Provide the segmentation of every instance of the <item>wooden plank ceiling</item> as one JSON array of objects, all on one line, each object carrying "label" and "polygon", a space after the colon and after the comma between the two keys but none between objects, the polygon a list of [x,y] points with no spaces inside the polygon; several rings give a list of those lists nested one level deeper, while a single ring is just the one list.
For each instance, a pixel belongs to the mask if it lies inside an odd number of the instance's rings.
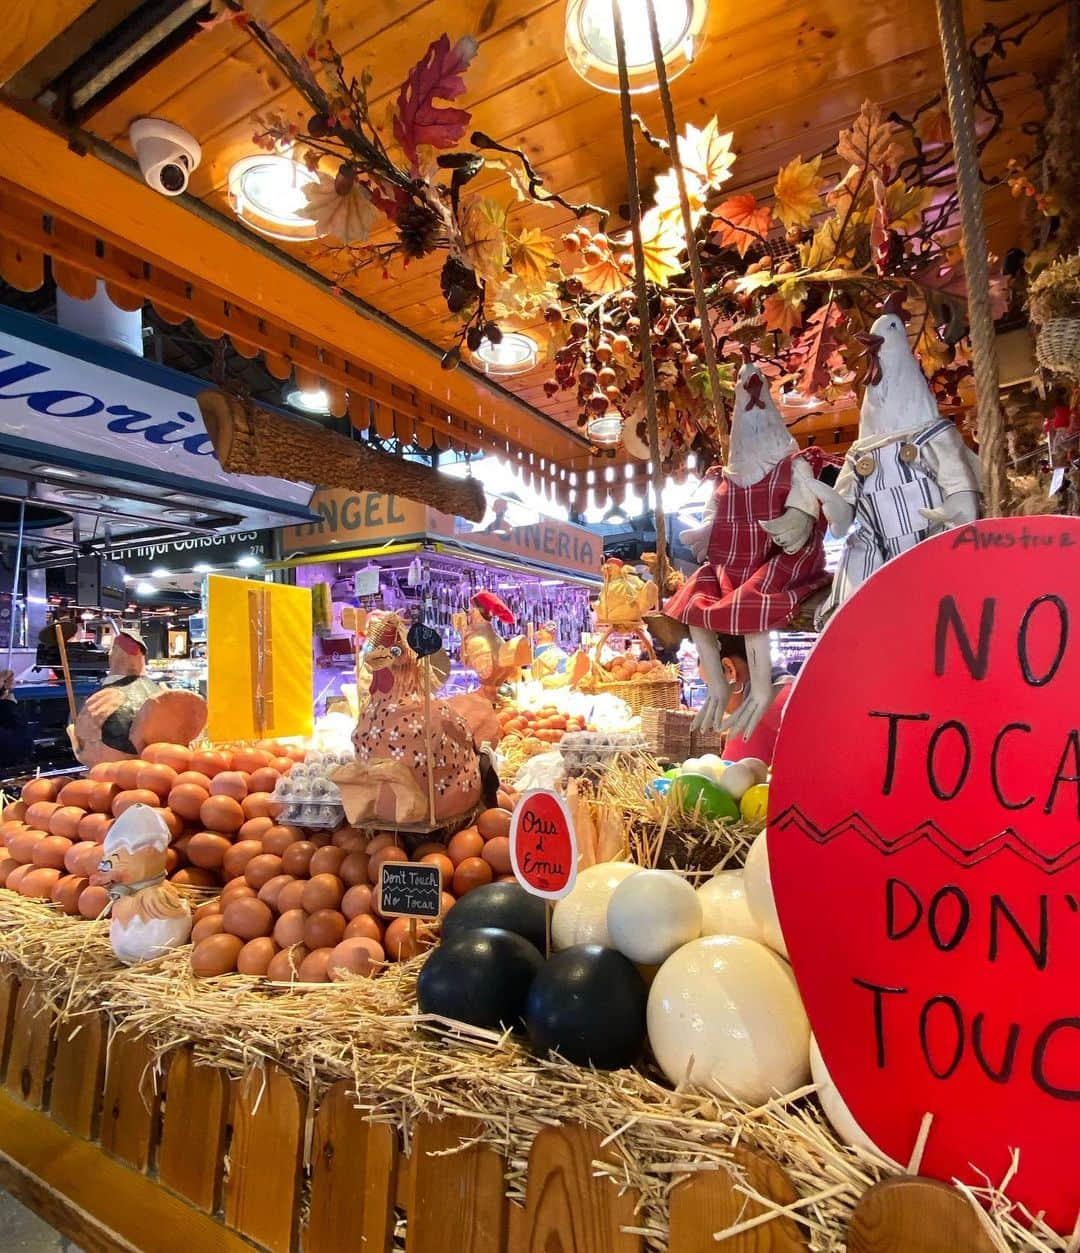
[{"label": "wooden plank ceiling", "polygon": [[[723,129],[733,129],[738,159],[725,193],[747,190],[767,193],[778,166],[799,154],[808,156],[829,146],[866,98],[906,112],[935,93],[943,79],[933,0],[877,0],[872,5],[843,0],[711,0],[706,43],[696,63],[672,85],[679,122],[702,124],[715,113]],[[353,69],[373,68],[374,115],[384,112],[410,67],[439,33],[477,35],[481,49],[466,78],[468,91],[459,103],[471,109],[474,126],[527,153],[551,187],[573,200],[617,206],[627,198],[616,98],[586,85],[567,62],[563,49],[564,0],[327,0],[332,36]],[[137,116],[161,116],[188,129],[203,145],[203,161],[191,180],[190,193],[227,214],[226,181],[232,162],[253,151],[253,115],[274,109],[304,120],[309,112],[257,46],[233,23],[198,33],[82,123],[93,135],[127,152],[127,127]],[[444,256],[438,253],[383,277],[375,266],[351,282],[351,290],[429,342],[447,344],[454,328],[439,292],[438,273]],[[1001,87],[1011,124],[988,154],[989,173],[1000,173],[1019,141],[1019,126],[1042,117],[1044,104],[1032,77],[1019,77]],[[1016,52],[1009,67],[1026,75],[1051,73],[1063,45],[1064,13],[1059,11]],[[292,47],[302,51],[311,19],[311,0],[263,0],[258,13]],[[990,19],[1000,25],[1022,15],[1055,9],[1054,0],[966,0],[969,35]],[[541,388],[550,368],[543,365],[508,384],[525,402],[566,423],[573,420],[576,404],[565,393],[548,400]],[[1017,210],[1004,188],[986,198],[993,239],[1000,249],[1015,243]],[[529,206],[520,219],[557,235],[572,221],[562,209]],[[320,244],[281,246],[327,276],[333,273]],[[662,128],[657,97],[636,96],[636,106],[650,126]],[[641,155],[649,177],[664,165],[660,154],[646,148]],[[524,327],[542,338],[542,326]]]}]

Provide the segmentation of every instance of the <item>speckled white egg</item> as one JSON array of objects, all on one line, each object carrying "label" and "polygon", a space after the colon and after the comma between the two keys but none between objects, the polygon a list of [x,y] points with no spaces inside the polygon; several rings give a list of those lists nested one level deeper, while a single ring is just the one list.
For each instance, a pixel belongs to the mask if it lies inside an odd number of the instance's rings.
[{"label": "speckled white egg", "polygon": [[812,1081],[818,1086],[817,1095],[826,1117],[841,1140],[848,1144],[869,1151],[881,1153],[855,1120],[835,1085],[825,1064],[815,1037],[811,1033],[810,1044],[810,1065]]},{"label": "speckled white egg", "polygon": [[734,800],[739,801],[744,793],[758,782],[755,772],[750,768],[741,763],[736,763],[721,772],[717,777],[718,786],[732,796]]},{"label": "speckled white egg", "polygon": [[764,932],[751,913],[746,897],[743,872],[738,870],[718,872],[697,887],[697,892],[702,908],[702,935],[735,935],[765,943]]},{"label": "speckled white egg", "polygon": [[713,935],[684,945],[664,963],[651,986],[647,1008],[648,1036],[653,1053],[671,1084],[686,1082],[755,1105],[803,1086],[809,1079],[809,1024],[790,966],[765,946],[742,937]]},{"label": "speckled white egg", "polygon": [[766,944],[784,957],[788,958],[788,951],[781,929],[771,885],[767,840],[767,831],[762,830],[753,842],[744,867],[744,881],[747,900],[751,914],[761,929]]},{"label": "speckled white egg", "polygon": [[755,783],[767,783],[769,770],[767,763],[761,759],[756,757],[746,757],[739,760],[736,764],[747,768],[753,771],[755,778]]},{"label": "speckled white egg", "polygon": [[696,892],[687,880],[672,871],[658,870],[644,870],[619,884],[609,900],[607,925],[612,945],[635,963],[646,965],[663,963],[676,949],[701,936],[702,908]]},{"label": "speckled white egg", "polygon": [[619,862],[599,863],[581,871],[571,892],[555,904],[551,923],[552,944],[555,949],[562,949],[580,944],[598,944],[611,947],[607,923],[608,906],[612,895],[620,884],[629,877],[642,872],[642,868],[631,863]]}]

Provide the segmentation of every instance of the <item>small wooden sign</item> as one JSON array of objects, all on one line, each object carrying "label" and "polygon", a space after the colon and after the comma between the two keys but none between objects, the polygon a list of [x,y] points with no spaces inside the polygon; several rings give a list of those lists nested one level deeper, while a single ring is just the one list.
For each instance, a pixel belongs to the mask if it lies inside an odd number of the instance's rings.
[{"label": "small wooden sign", "polygon": [[438,918],[441,911],[441,872],[437,865],[421,863],[387,862],[380,868],[378,912],[386,917]]},{"label": "small wooden sign", "polygon": [[577,870],[576,841],[570,816],[563,799],[554,791],[538,790],[525,793],[514,811],[510,835],[510,851],[512,870],[519,883],[530,893],[551,900],[559,899],[568,894],[574,886]]}]

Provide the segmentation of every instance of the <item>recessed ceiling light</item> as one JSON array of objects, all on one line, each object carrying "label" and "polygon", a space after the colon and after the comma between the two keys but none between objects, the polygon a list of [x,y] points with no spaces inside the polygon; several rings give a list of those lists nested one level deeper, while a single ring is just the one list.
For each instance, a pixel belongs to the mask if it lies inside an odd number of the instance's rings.
[{"label": "recessed ceiling light", "polygon": [[591,419],[587,425],[587,434],[594,444],[606,447],[613,447],[619,444],[622,434],[623,420],[621,416],[616,413]]},{"label": "recessed ceiling light", "polygon": [[196,521],[200,515],[191,511],[175,509],[171,509],[163,512],[162,517],[171,520],[183,523],[192,523]]},{"label": "recessed ceiling light", "polygon": [[258,557],[249,554],[245,554],[238,559],[237,565],[242,568],[248,569],[255,568],[261,565],[261,561]]},{"label": "recessed ceiling light", "polygon": [[229,197],[235,212],[245,223],[260,233],[275,238],[289,240],[318,238],[321,233],[313,220],[307,216],[305,189],[318,182],[318,175],[284,154],[259,153],[241,159],[231,167],[228,178]]},{"label": "recessed ceiling light", "polygon": [[328,393],[325,388],[303,389],[294,385],[285,390],[283,398],[285,404],[311,414],[328,415],[330,411],[330,402]]},{"label": "recessed ceiling light", "polygon": [[[619,92],[618,62],[611,0],[569,0],[566,13],[565,48],[569,60],[579,75],[591,84],[605,91]],[[701,45],[709,0],[653,0],[659,37],[669,80],[675,78],[691,64]],[[619,0],[625,42],[627,67],[631,93],[655,90],[657,85],[647,5],[649,0]]]},{"label": "recessed ceiling light", "polygon": [[61,500],[78,504],[94,505],[107,502],[106,494],[85,489],[73,488],[47,488],[50,499]]},{"label": "recessed ceiling light", "polygon": [[46,464],[38,464],[31,467],[32,471],[39,474],[70,479],[77,479],[79,475],[78,471]]},{"label": "recessed ceiling light", "polygon": [[475,353],[475,357],[487,374],[498,377],[512,376],[524,373],[533,368],[538,360],[538,347],[536,341],[526,334],[516,331],[504,331],[498,344],[485,339]]}]

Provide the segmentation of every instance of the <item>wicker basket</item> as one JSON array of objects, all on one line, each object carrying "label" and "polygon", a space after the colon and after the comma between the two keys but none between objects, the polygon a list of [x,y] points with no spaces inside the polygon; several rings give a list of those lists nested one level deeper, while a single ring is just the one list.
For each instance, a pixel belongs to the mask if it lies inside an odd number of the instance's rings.
[{"label": "wicker basket", "polygon": [[721,753],[725,736],[719,731],[692,731],[693,711],[652,708],[642,712],[642,732],[652,753],[661,761],[678,762],[707,753]]},{"label": "wicker basket", "polygon": [[626,702],[634,714],[641,714],[648,709],[667,710],[678,710],[680,706],[680,681],[676,678],[663,678],[606,682],[590,679],[582,684],[581,691],[593,694],[610,694]]},{"label": "wicker basket", "polygon": [[1053,372],[1076,378],[1080,377],[1080,318],[1070,317],[1058,317],[1050,319],[1040,328],[1036,343],[1036,355],[1040,365]]}]

